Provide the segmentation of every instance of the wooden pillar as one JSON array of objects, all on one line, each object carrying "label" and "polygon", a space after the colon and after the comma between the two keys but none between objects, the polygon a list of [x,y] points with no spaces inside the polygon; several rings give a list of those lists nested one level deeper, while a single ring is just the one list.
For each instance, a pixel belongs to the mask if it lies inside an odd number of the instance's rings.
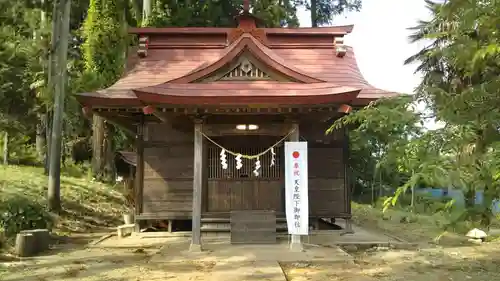
[{"label": "wooden pillar", "polygon": [[[144,176],[144,116],[141,116],[140,122],[137,127],[136,142],[136,151],[137,157],[136,161],[135,182],[135,218],[142,213],[143,201]],[[139,232],[140,230],[140,224],[138,220],[135,220],[136,226],[136,231]]]},{"label": "wooden pillar", "polygon": [[190,247],[190,251],[198,252],[202,251],[201,238],[201,220],[202,198],[203,172],[202,160],[203,156],[203,147],[202,124],[202,120],[197,118],[194,122],[194,163],[193,167],[194,171],[193,176],[193,193],[192,216],[192,239]]},{"label": "wooden pillar", "polygon": [[[299,235],[292,235],[291,237],[290,250],[295,251],[303,251],[303,246],[301,240],[301,236]],[[289,141],[293,142],[297,142],[301,140],[300,139],[299,125],[297,122],[293,122],[291,126],[291,128],[293,131],[289,137]]]},{"label": "wooden pillar", "polygon": [[207,212],[208,210],[208,173],[208,169],[206,161],[207,161],[208,157],[208,147],[207,142],[209,141],[204,138],[203,137],[202,160],[202,168],[203,166],[202,173],[202,213]]},{"label": "wooden pillar", "polygon": [[[349,140],[348,129],[345,125],[343,128],[343,155],[344,177],[344,189],[346,201],[345,203],[346,205],[345,212],[351,216],[352,216],[351,209],[351,204],[352,188],[350,179],[349,164],[349,157],[350,159],[349,153],[350,149]],[[346,219],[345,230],[344,234],[350,234],[354,233],[352,226],[352,220],[350,217]]]}]

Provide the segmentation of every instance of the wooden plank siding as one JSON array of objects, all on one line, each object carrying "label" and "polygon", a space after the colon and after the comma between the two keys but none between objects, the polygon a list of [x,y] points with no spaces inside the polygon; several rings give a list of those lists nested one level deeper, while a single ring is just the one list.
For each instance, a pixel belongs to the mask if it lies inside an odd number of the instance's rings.
[{"label": "wooden plank siding", "polygon": [[191,216],[192,209],[193,177],[193,163],[194,149],[193,134],[186,133],[173,128],[168,124],[148,124],[145,134],[145,139],[150,143],[161,143],[161,145],[149,146],[146,144],[144,150],[144,157],[145,161],[144,176],[143,213],[186,218]]},{"label": "wooden plank siding", "polygon": [[344,144],[345,139],[343,130],[336,130],[328,135],[324,134],[329,127],[329,123],[321,123],[317,122],[312,124],[308,123],[301,123],[300,128],[301,140],[308,140],[308,159],[309,185],[310,215],[313,217],[350,217],[350,206],[345,174]]},{"label": "wooden plank siding", "polygon": [[245,180],[223,179],[213,179],[208,181],[208,212],[228,212],[232,210],[273,210],[279,213],[284,212],[283,205],[283,182],[279,180],[257,180],[251,179]]},{"label": "wooden plank siding", "polygon": [[[144,185],[142,213],[146,215],[156,214],[158,217],[174,219],[179,218],[190,218],[192,210],[193,188],[193,165],[194,147],[192,130],[176,129],[167,124],[148,124],[145,129],[144,158]],[[309,184],[310,216],[315,217],[350,217],[350,209],[347,203],[349,192],[346,188],[344,157],[342,143],[343,133],[325,137],[323,127],[301,124],[301,139],[307,140],[309,144]],[[209,142],[205,141],[204,146],[202,213],[207,214],[227,213],[233,210],[274,210],[278,216],[284,214],[284,173],[280,172],[280,178],[275,178],[274,174],[269,178],[262,177],[236,178],[226,177],[222,175],[217,177],[209,176]],[[225,136],[223,141],[226,146],[234,136]],[[283,150],[279,149],[277,157],[283,158]],[[283,159],[277,159],[283,170]],[[233,157],[228,155],[228,162],[234,161]],[[147,145],[152,143],[156,145]]]}]

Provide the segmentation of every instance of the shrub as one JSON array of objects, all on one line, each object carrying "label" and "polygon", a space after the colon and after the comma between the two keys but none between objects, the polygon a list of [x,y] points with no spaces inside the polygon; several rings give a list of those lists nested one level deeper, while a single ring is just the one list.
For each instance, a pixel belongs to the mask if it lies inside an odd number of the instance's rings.
[{"label": "shrub", "polygon": [[23,230],[42,228],[48,228],[50,229],[53,224],[53,219],[41,204],[31,201],[27,198],[22,196],[10,197],[0,199],[0,226],[7,240],[13,237],[18,233]]},{"label": "shrub", "polygon": [[[435,198],[430,195],[426,194],[416,194],[415,197],[414,207],[413,209],[416,213],[427,214],[434,214],[440,212],[446,211],[447,212],[452,210],[446,206],[452,199],[448,197]],[[398,207],[405,210],[410,210],[411,202],[411,194],[406,194],[399,197],[398,203]]]},{"label": "shrub", "polygon": [[[8,144],[9,148],[9,160],[8,158],[10,164],[25,165],[34,166],[38,166],[42,164],[39,160],[35,145],[30,143],[29,137],[25,136],[15,136],[10,139]],[[3,147],[3,137],[0,141],[0,147]]]},{"label": "shrub", "polygon": [[61,168],[61,172],[65,175],[72,177],[80,178],[86,176],[91,169],[90,168],[90,163],[86,162],[80,164],[74,163],[76,162],[69,160],[71,161],[66,161],[65,166],[64,164]]}]

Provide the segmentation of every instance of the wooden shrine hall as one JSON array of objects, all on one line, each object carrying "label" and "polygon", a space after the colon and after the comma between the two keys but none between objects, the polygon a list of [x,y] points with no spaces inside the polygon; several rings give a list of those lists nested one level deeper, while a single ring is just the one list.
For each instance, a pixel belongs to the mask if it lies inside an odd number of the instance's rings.
[{"label": "wooden shrine hall", "polygon": [[[319,219],[351,218],[349,177],[347,173],[348,145],[345,131],[341,130],[325,135],[326,131],[333,122],[352,108],[365,106],[373,100],[397,94],[372,87],[361,75],[352,49],[343,44],[343,38],[352,31],[353,26],[309,28],[261,28],[246,7],[237,19],[237,28],[130,28],[129,33],[139,37],[137,52],[129,56],[129,68],[122,78],[109,88],[90,93],[77,94],[77,98],[87,113],[96,114],[136,136],[135,217],[138,226],[149,220],[192,221],[192,246],[201,248],[201,238],[205,232],[229,231],[231,213],[235,211],[273,211],[279,232],[279,222],[285,221],[284,178],[284,141],[308,141],[308,184],[310,225],[314,227]],[[238,154],[242,155],[240,164],[235,158]],[[222,224],[227,228],[216,228]]]}]

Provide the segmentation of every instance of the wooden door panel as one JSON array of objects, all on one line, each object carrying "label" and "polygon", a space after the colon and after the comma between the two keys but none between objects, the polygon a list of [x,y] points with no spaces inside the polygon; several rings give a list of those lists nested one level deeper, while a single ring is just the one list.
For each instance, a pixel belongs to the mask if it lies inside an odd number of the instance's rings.
[{"label": "wooden door panel", "polygon": [[228,212],[232,210],[274,210],[278,212],[283,212],[283,193],[282,182],[277,180],[209,180],[207,191],[207,212]]},{"label": "wooden door panel", "polygon": [[282,208],[282,202],[283,190],[281,181],[271,180],[262,180],[256,182],[254,195],[254,208],[257,210],[273,210],[277,212],[283,211]]},{"label": "wooden door panel", "polygon": [[231,205],[228,211],[235,210],[252,210],[253,186],[253,181],[226,181],[230,185],[231,201]]},{"label": "wooden door panel", "polygon": [[231,208],[231,191],[230,186],[223,181],[209,180],[208,183],[207,194],[208,198],[207,203],[207,212],[228,212]]}]

